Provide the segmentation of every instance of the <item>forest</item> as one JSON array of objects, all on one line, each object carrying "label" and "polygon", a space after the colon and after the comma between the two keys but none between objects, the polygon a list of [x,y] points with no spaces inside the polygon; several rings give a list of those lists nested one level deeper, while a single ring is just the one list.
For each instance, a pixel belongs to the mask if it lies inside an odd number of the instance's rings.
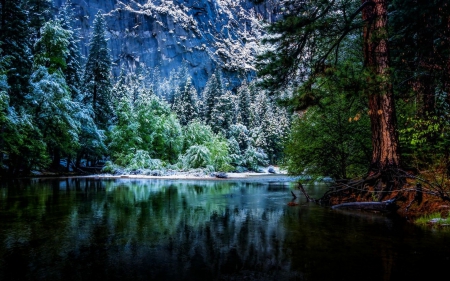
[{"label": "forest", "polygon": [[205,87],[199,93],[192,83],[187,62],[179,69],[172,70],[169,77],[162,77],[160,69],[141,66],[134,71],[123,70],[115,78],[111,71],[113,63],[108,46],[104,15],[100,10],[94,19],[87,58],[81,55],[79,37],[71,4],[68,0],[57,15],[51,15],[52,1],[2,1],[0,81],[1,101],[0,167],[2,174],[11,176],[28,175],[33,171],[74,172],[98,171],[98,167],[103,167],[103,172],[120,173],[138,173],[150,175],[160,175],[168,171],[199,170],[197,172],[258,171],[259,167],[277,163],[282,159],[284,142],[289,131],[291,117],[287,109],[278,105],[275,98],[257,88],[254,82],[244,79],[241,86],[231,89],[223,77],[220,66],[211,74]]},{"label": "forest", "polygon": [[[219,66],[211,74],[205,87],[200,91],[193,86],[187,63],[171,73],[169,78],[160,76],[160,69],[141,67],[131,72],[125,69],[116,77],[111,76],[112,61],[109,53],[104,16],[100,11],[95,17],[87,58],[82,57],[71,8],[67,4],[55,17],[50,13],[51,1],[3,1],[1,2],[0,69],[1,113],[0,152],[1,171],[5,175],[28,174],[32,171],[50,169],[59,171],[105,164],[103,171],[114,173],[120,171],[159,174],[166,170],[231,171],[256,171],[263,165],[282,165],[293,175],[329,176],[345,183],[341,188],[347,196],[381,201],[413,179],[417,188],[413,191],[422,193],[422,183],[427,193],[449,202],[450,144],[449,132],[450,124],[450,11],[447,0],[398,0],[282,0],[278,20],[266,25],[266,35],[262,41],[256,65],[257,72],[253,79],[243,78],[240,87],[230,88]],[[356,195],[348,190],[370,190]]]},{"label": "forest", "polygon": [[[422,208],[423,197],[429,196],[450,202],[449,192],[450,152],[449,146],[450,64],[450,10],[447,1],[432,1],[376,0],[372,1],[326,0],[310,1],[283,1],[286,11],[283,19],[269,26],[268,32],[275,35],[264,40],[275,47],[261,56],[259,62],[259,74],[263,86],[274,91],[282,87],[291,87],[293,91],[292,105],[301,117],[294,119],[286,150],[286,162],[291,171],[298,174],[306,170],[310,173],[329,174],[339,179],[353,179],[340,182],[319,200],[333,204],[351,201],[378,201],[389,200],[406,202],[402,211],[407,212],[411,206]],[[440,200],[435,206],[443,204]]]}]

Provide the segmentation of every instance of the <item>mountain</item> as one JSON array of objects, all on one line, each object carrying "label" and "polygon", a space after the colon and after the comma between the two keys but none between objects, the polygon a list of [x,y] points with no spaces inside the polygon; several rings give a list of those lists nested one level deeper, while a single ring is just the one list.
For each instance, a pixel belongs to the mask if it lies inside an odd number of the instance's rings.
[{"label": "mountain", "polygon": [[[249,0],[126,0],[122,1],[112,0],[71,0],[78,21],[81,33],[82,53],[87,56],[89,38],[94,16],[100,10],[105,14],[108,28],[109,46],[115,65],[114,72],[117,76],[121,68],[132,71],[141,66],[153,69],[159,68],[161,78],[168,77],[173,70],[180,69],[183,64],[187,65],[194,85],[199,91],[203,88],[216,67],[222,68],[226,82],[231,88],[240,84],[241,80],[250,78],[254,73],[254,61],[259,48],[264,25],[275,20],[277,16],[277,0],[269,0],[262,4],[256,4]],[[57,11],[66,0],[54,0],[54,6]]]}]

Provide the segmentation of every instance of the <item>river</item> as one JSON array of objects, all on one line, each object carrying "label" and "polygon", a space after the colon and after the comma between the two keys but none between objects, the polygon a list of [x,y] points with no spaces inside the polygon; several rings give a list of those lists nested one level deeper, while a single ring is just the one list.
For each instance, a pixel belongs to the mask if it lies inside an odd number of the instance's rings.
[{"label": "river", "polygon": [[[420,228],[394,217],[380,214],[338,211],[308,203],[289,181],[268,180],[242,181],[196,181],[129,179],[101,180],[89,178],[67,179],[34,179],[0,184],[0,280],[278,280],[438,280],[447,275],[450,262],[450,232]],[[321,185],[306,185],[308,192],[317,197],[327,189]],[[287,206],[292,199],[291,190],[298,195],[297,206]]]}]

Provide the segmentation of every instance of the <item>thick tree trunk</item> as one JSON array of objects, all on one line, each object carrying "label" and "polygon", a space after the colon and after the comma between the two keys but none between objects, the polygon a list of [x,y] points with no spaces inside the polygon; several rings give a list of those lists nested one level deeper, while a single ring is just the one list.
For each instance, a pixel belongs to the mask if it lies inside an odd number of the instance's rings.
[{"label": "thick tree trunk", "polygon": [[374,0],[372,5],[367,5],[363,10],[363,19],[366,23],[363,31],[364,39],[364,53],[365,65],[373,74],[368,80],[369,112],[371,124],[373,149],[370,170],[371,173],[382,173],[390,169],[396,169],[400,167],[400,161],[398,135],[396,130],[397,126],[395,107],[392,84],[390,83],[389,62],[387,31],[387,0]]}]

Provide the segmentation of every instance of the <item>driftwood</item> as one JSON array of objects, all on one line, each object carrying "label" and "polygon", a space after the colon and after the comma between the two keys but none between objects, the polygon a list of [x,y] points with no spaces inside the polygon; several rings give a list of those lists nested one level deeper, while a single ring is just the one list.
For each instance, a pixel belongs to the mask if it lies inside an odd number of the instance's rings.
[{"label": "driftwood", "polygon": [[[316,202],[318,201],[310,197],[308,193],[305,190],[303,186],[299,181],[296,188],[300,189],[302,193],[303,193],[307,200],[307,202]],[[292,191],[291,192],[292,194]]]},{"label": "driftwood", "polygon": [[359,210],[378,211],[385,212],[389,212],[395,209],[395,201],[396,200],[392,199],[391,200],[387,200],[382,202],[354,202],[344,203],[332,206],[332,209],[344,209]]}]

